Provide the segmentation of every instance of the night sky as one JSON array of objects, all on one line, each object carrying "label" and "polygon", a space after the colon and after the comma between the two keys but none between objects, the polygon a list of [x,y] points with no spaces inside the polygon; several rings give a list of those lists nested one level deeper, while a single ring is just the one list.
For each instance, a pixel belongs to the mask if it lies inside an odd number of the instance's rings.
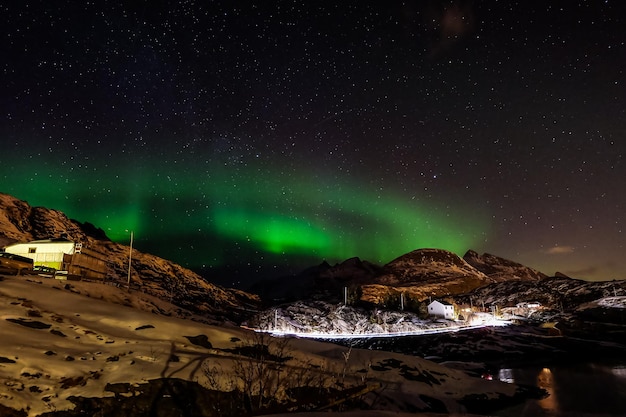
[{"label": "night sky", "polygon": [[395,1],[123,2],[43,1],[5,1],[0,7],[2,46],[0,190],[35,205],[58,209],[75,219],[101,227],[113,240],[128,243],[130,230],[134,231],[136,247],[198,270],[218,283],[244,286],[255,279],[295,272],[324,260],[333,263],[355,256],[380,264],[423,246],[450,250],[462,256],[468,249],[495,254],[553,274],[557,271],[588,280],[626,278],[626,73],[626,3],[622,1]]}]

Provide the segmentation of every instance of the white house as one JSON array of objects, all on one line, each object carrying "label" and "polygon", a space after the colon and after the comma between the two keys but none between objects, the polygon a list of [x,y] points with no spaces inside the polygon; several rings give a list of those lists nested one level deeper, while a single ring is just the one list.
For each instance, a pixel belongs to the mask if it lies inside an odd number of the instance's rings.
[{"label": "white house", "polygon": [[525,302],[517,303],[516,307],[518,308],[522,308],[535,309],[541,307],[541,303],[540,303],[536,301],[531,301],[533,302]]},{"label": "white house", "polygon": [[4,247],[5,252],[31,258],[34,266],[43,266],[64,271],[71,275],[84,278],[104,279],[106,272],[106,264],[105,255],[93,249],[86,248],[82,243],[75,242],[62,238],[54,239],[38,240],[25,243],[17,243]]},{"label": "white house", "polygon": [[63,269],[63,258],[65,254],[72,255],[75,253],[75,243],[65,239],[48,239],[44,240],[38,240],[25,243],[16,243],[5,247],[5,252],[23,256],[32,259],[35,266],[45,266],[59,270]]},{"label": "white house", "polygon": [[454,319],[455,314],[454,313],[454,306],[447,302],[434,300],[427,306],[429,315],[433,316],[442,317],[446,319]]}]

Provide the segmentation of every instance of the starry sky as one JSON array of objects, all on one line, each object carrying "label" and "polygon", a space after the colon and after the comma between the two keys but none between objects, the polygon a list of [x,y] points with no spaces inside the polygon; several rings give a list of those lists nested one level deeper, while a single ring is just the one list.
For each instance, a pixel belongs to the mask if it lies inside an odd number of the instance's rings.
[{"label": "starry sky", "polygon": [[0,190],[35,205],[58,209],[75,219],[101,227],[113,241],[127,242],[133,230],[136,247],[198,270],[217,283],[242,287],[253,280],[296,272],[325,260],[334,263],[355,256],[381,264],[423,246],[447,249],[462,256],[468,249],[495,254],[553,274],[557,271],[588,280],[625,279],[626,165],[626,4],[621,1],[384,1],[286,1],[266,2],[134,1],[108,2],[58,1],[8,1],[1,5]]}]

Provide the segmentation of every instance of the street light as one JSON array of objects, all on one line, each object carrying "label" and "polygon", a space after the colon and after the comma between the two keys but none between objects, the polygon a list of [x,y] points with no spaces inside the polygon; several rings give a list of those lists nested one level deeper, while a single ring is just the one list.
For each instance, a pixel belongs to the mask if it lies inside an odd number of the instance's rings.
[{"label": "street light", "polygon": [[130,292],[131,272],[132,253],[133,243],[133,238],[134,234],[133,231],[130,231],[130,247],[129,252],[128,271],[127,288],[128,292]]}]

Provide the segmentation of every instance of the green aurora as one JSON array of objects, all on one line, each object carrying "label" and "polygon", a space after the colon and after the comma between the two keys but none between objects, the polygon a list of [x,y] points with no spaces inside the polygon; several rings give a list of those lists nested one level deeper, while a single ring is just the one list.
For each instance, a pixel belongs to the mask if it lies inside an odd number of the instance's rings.
[{"label": "green aurora", "polygon": [[468,216],[467,203],[453,208],[450,203],[433,204],[433,198],[407,197],[391,189],[364,184],[348,179],[325,179],[310,173],[289,176],[248,164],[237,167],[235,176],[232,167],[222,165],[219,169],[166,169],[153,164],[138,166],[126,163],[111,169],[85,167],[60,174],[42,163],[35,174],[28,174],[28,168],[14,168],[15,177],[24,179],[12,183],[5,191],[34,205],[57,209],[82,222],[89,222],[103,229],[113,241],[128,242],[130,230],[134,231],[138,249],[155,254],[193,268],[232,268],[242,263],[252,267],[256,264],[290,262],[292,258],[314,262],[322,261],[337,262],[355,256],[377,263],[385,263],[416,248],[436,247],[462,254],[482,241],[488,231],[488,222],[478,215]]}]

